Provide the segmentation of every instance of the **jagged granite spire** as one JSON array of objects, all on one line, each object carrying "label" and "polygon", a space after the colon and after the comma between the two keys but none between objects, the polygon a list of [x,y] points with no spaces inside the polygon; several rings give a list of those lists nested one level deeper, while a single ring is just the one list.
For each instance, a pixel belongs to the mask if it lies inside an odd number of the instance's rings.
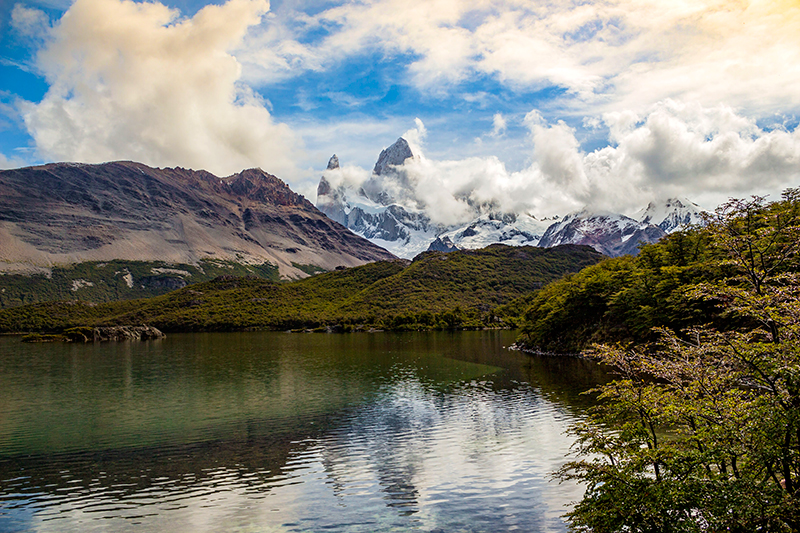
[{"label": "jagged granite spire", "polygon": [[340,167],[339,160],[336,154],[333,154],[331,158],[330,158],[327,166],[327,170],[332,170],[339,169]]},{"label": "jagged granite spire", "polygon": [[[320,179],[317,190],[317,200],[316,207],[331,219],[343,225],[347,226],[347,215],[345,211],[346,200],[344,188],[341,184],[335,187],[323,175]],[[340,168],[338,158],[335,153],[329,160],[326,170],[336,170]]]},{"label": "jagged granite spire", "polygon": [[398,166],[403,164],[406,159],[413,157],[413,154],[407,142],[404,138],[400,137],[395,143],[381,152],[374,168],[373,173],[377,175],[384,175],[390,166]]}]

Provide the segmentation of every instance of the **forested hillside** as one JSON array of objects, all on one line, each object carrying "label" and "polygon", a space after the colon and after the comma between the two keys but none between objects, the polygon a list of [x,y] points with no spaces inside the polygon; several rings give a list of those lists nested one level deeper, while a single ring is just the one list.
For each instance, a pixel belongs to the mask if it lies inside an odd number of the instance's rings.
[{"label": "forested hillside", "polygon": [[191,285],[165,295],[147,299],[98,304],[71,301],[26,306],[0,311],[0,332],[59,331],[74,326],[147,324],[169,331],[320,328],[346,330],[356,327],[374,327],[384,329],[417,329],[501,326],[512,324],[514,317],[497,316],[496,309],[569,273],[577,271],[600,260],[603,256],[587,246],[566,245],[549,249],[493,245],[481,250],[423,253],[413,261],[382,261],[347,269],[338,270],[287,283],[249,277],[224,276],[208,282]]},{"label": "forested hillside", "polygon": [[[87,302],[99,303],[156,296],[196,283],[211,280],[221,275],[252,276],[278,281],[280,277],[277,266],[270,263],[248,264],[204,258],[195,264],[169,263],[162,261],[135,261],[119,260],[86,262],[54,267],[43,273],[5,273],[0,276],[0,309],[43,302],[75,299]],[[295,265],[295,267],[310,274],[322,270],[312,265]]]},{"label": "forested hillside", "polygon": [[[722,282],[734,285],[741,284],[742,267],[733,260],[725,247],[727,241],[713,238],[722,231],[712,222],[711,226],[693,228],[671,234],[657,243],[644,245],[636,257],[609,258],[549,285],[532,297],[522,320],[520,342],[529,348],[562,353],[576,353],[594,343],[644,343],[657,338],[652,328],[661,327],[679,330],[687,327],[708,324],[718,329],[727,330],[742,324],[746,319],[728,307],[718,298],[698,297],[692,289],[699,283]],[[758,219],[737,219],[728,230],[740,233],[727,239],[744,239],[755,232],[764,231],[797,209],[794,199],[758,206]],[[796,271],[797,265],[793,255],[774,267],[781,272]]]}]

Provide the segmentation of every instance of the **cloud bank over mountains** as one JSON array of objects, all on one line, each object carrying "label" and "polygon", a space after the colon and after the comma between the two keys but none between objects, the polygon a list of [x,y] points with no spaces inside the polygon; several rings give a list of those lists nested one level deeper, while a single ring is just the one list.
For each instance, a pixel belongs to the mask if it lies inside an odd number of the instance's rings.
[{"label": "cloud bank over mountains", "polygon": [[[800,180],[800,131],[780,129],[765,130],[726,107],[705,108],[669,100],[656,104],[643,116],[630,113],[610,113],[603,116],[603,124],[610,132],[610,146],[587,153],[581,150],[573,129],[562,122],[548,125],[537,111],[531,111],[526,118],[532,164],[518,172],[510,172],[497,157],[474,157],[455,160],[431,160],[424,154],[425,125],[417,118],[417,127],[404,133],[415,155],[402,166],[410,188],[395,191],[396,183],[383,183],[384,189],[397,196],[414,192],[404,203],[429,211],[434,222],[447,225],[467,222],[474,214],[473,205],[489,205],[501,212],[528,212],[540,218],[577,211],[588,205],[596,210],[631,213],[654,198],[695,196],[711,200],[711,206],[728,195],[747,195],[758,182],[762,190],[779,190]],[[370,171],[343,162],[342,170],[324,174],[334,187],[340,184],[356,189],[370,178]]]},{"label": "cloud bank over mountains", "polygon": [[[75,0],[61,16],[52,19],[33,1],[15,4],[8,22],[18,37],[39,45],[29,67],[45,78],[48,88],[39,100],[16,97],[14,107],[41,160],[105,161],[128,158],[152,165],[203,168],[224,176],[256,165],[280,176],[312,200],[318,175],[331,152],[340,154],[343,166],[334,179],[363,184],[369,177],[374,154],[402,134],[417,156],[405,164],[416,203],[437,208],[438,223],[451,224],[470,216],[469,204],[491,204],[502,210],[547,216],[578,210],[588,204],[599,210],[630,212],[656,197],[689,197],[709,207],[730,196],[771,193],[800,183],[800,138],[796,118],[800,97],[800,5],[793,1],[689,2],[609,0],[601,2],[534,2],[518,0],[369,0],[345,3],[281,2],[272,11],[267,0],[228,0],[223,6],[188,0],[197,9],[187,16],[165,3],[122,0]],[[0,167],[19,163],[21,157],[0,153]],[[517,154],[513,163],[491,150],[500,147]],[[418,117],[414,128],[402,133]]]}]

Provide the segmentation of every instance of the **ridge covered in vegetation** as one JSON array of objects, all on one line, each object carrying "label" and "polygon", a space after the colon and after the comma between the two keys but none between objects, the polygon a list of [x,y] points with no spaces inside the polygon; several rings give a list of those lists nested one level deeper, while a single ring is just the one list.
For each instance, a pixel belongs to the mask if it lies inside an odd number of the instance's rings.
[{"label": "ridge covered in vegetation", "polygon": [[568,245],[552,248],[493,246],[484,249],[452,252],[425,252],[412,261],[382,261],[348,269],[338,270],[287,283],[249,277],[223,276],[211,281],[188,286],[165,295],[148,299],[92,304],[81,302],[54,302],[0,310],[0,332],[58,331],[77,326],[107,326],[145,323],[166,331],[322,328],[333,327],[345,330],[360,326],[388,329],[421,329],[502,326],[514,325],[511,315],[498,316],[495,310],[521,296],[537,290],[552,281],[601,260],[602,255],[587,246]]},{"label": "ridge covered in vegetation", "polygon": [[[208,281],[223,275],[252,276],[278,281],[280,277],[277,266],[267,263],[252,265],[214,259],[202,259],[198,264],[168,263],[161,261],[134,261],[122,260],[85,262],[63,266],[56,266],[43,273],[0,273],[0,309],[44,302],[77,299],[86,302],[98,303],[150,297],[164,294],[191,284]],[[311,265],[294,265],[301,269],[319,269]]]},{"label": "ridge covered in vegetation", "polygon": [[[665,327],[677,330],[693,325],[710,324],[724,330],[737,322],[730,314],[722,318],[717,300],[699,299],[691,296],[690,288],[699,283],[718,281],[732,276],[735,272],[718,245],[712,241],[709,227],[695,227],[671,234],[657,243],[642,246],[638,255],[608,258],[577,273],[566,276],[528,298],[528,305],[522,313],[520,344],[531,349],[560,353],[577,353],[595,343],[645,343],[656,339],[652,328]],[[779,210],[781,204],[775,204],[770,209]]]}]

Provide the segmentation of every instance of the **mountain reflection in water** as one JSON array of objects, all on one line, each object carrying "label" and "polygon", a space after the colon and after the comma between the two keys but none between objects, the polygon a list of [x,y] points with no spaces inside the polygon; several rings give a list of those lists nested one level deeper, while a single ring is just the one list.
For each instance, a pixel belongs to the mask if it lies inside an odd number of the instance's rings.
[{"label": "mountain reflection in water", "polygon": [[23,345],[15,338],[0,338],[0,506],[0,531],[365,531],[565,531],[560,515],[582,494],[581,487],[551,482],[548,475],[563,463],[571,441],[562,432],[592,403],[578,393],[607,378],[601,369],[588,362],[569,358],[533,358],[503,349],[515,339],[512,332],[431,333],[327,335],[323,334],[245,333],[173,335],[160,342],[90,345]]}]

